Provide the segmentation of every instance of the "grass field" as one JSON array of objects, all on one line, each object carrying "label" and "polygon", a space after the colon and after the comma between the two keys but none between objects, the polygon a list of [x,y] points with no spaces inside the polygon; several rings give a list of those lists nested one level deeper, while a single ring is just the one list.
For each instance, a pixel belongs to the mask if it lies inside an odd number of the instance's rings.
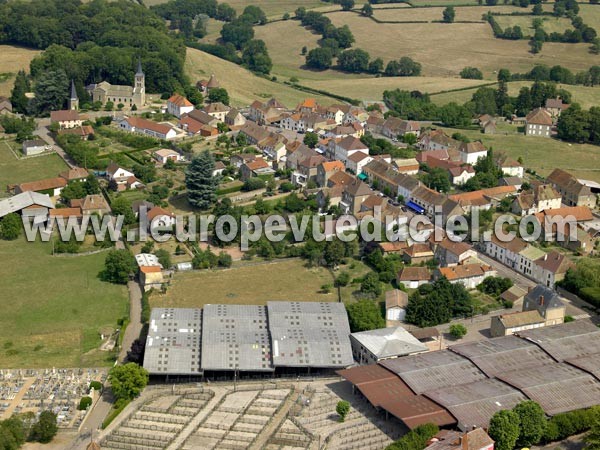
[{"label": "grass field", "polygon": [[[391,4],[385,4],[389,8],[383,9],[374,9],[374,17],[379,20],[384,21],[441,21],[445,7],[415,8],[396,8],[395,4],[391,10]],[[503,5],[499,6],[481,6],[455,7],[455,21],[483,21],[482,16],[489,11],[496,13],[510,13],[516,11],[522,12],[525,9],[509,5]]]},{"label": "grass field", "polygon": [[[567,85],[558,84],[558,88],[563,88],[572,93],[574,102],[580,103],[582,107],[586,109],[600,104],[600,87],[594,87]],[[438,105],[442,105],[453,101],[461,104],[470,100],[477,88],[466,90],[433,95],[431,97],[432,101]],[[524,86],[529,86],[533,83],[529,81],[517,81],[509,83],[509,93],[512,97],[518,95],[519,89]]]},{"label": "grass field", "polygon": [[40,51],[7,45],[0,45],[0,53],[2,56],[2,63],[0,66],[0,73],[5,74],[11,74],[4,81],[0,82],[0,96],[9,96],[13,86],[16,73],[22,69],[29,71],[29,64],[32,59],[40,53]]},{"label": "grass field", "polygon": [[[64,171],[67,167],[63,160],[56,154],[51,154],[32,158],[17,160],[8,147],[8,141],[4,140],[0,140],[0,190],[4,192],[8,184],[13,184],[31,181],[58,176],[59,172]],[[11,145],[18,146],[14,141],[10,141]]]},{"label": "grass field", "polygon": [[127,291],[125,287],[108,284],[100,281],[97,276],[103,265],[105,253],[87,256],[69,257],[52,257],[50,243],[29,243],[22,239],[0,242],[0,259],[3,263],[2,282],[3,313],[0,317],[0,368],[88,367],[110,364],[108,353],[95,350],[100,344],[100,330],[116,329],[117,320],[125,315],[127,310]]},{"label": "grass field", "polygon": [[[525,36],[530,37],[533,35],[534,31],[532,26],[532,22],[535,16],[496,16],[495,18],[498,24],[504,29],[508,27],[520,26]],[[554,32],[563,33],[565,30],[573,28],[570,20],[566,18],[559,18],[552,16],[543,16],[539,18],[543,19],[543,28],[545,32],[549,34]]]},{"label": "grass field", "polygon": [[[288,106],[292,107],[307,97],[315,97],[314,95],[308,94],[278,83],[256,76],[249,71],[239,66],[206,53],[188,47],[186,59],[186,71],[193,82],[202,79],[208,79],[213,72],[220,82],[222,87],[226,88],[232,100],[232,104],[236,106],[246,106],[257,99],[264,100],[274,96]],[[334,99],[323,96],[316,96],[319,102],[326,105],[334,103]]]},{"label": "grass field", "polygon": [[[554,139],[526,136],[522,133],[518,133],[516,127],[506,127],[508,134],[485,135],[477,131],[469,131],[459,130],[473,140],[481,140],[488,148],[492,147],[496,151],[505,152],[515,159],[522,157],[526,167],[536,170],[541,175],[548,175],[554,168],[559,167],[572,173],[579,178],[589,179],[600,182],[600,147],[586,144],[571,144]],[[447,134],[451,134],[458,131],[454,129],[446,129]]]},{"label": "grass field", "polygon": [[[263,9],[268,17],[271,18],[281,16],[287,12],[293,15],[293,13],[298,7],[303,6],[308,9],[312,9],[320,7],[327,6],[327,4],[319,0],[244,0],[227,0],[226,3],[235,8],[238,12],[238,14],[242,12],[245,7],[251,4],[259,7]],[[149,6],[164,3],[168,0],[145,0],[144,5]]]},{"label": "grass field", "polygon": [[[271,300],[302,301],[337,301],[337,293],[334,289],[330,294],[319,293],[323,284],[332,284],[333,278],[329,271],[324,268],[305,268],[305,261],[297,259],[290,259],[261,264],[216,271],[198,271],[176,274],[171,286],[165,295],[155,294],[151,297],[151,307],[200,307],[206,304],[224,303],[229,304],[264,304]],[[353,279],[364,275],[369,269],[361,263],[354,261],[354,269],[350,270]],[[351,292],[358,287],[349,286],[343,289],[342,296],[344,301],[351,300]]]},{"label": "grass field", "polygon": [[584,19],[584,23],[593,28],[597,30],[600,29],[600,5],[587,4],[583,3],[579,5],[580,9],[579,15]]}]

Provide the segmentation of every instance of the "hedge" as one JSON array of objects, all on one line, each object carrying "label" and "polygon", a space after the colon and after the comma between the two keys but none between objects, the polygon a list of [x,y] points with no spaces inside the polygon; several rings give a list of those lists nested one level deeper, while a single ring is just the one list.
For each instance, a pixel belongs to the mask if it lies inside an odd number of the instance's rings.
[{"label": "hedge", "polygon": [[144,292],[141,298],[141,322],[144,323],[148,323],[150,319],[151,311],[150,305],[148,296],[149,297],[147,292]]},{"label": "hedge", "polygon": [[580,289],[578,295],[585,301],[591,304],[596,307],[600,307],[600,288],[596,287],[585,287]]},{"label": "hedge", "polygon": [[216,192],[217,195],[224,195],[232,193],[241,191],[243,185],[238,185],[240,186],[235,186],[218,190]]},{"label": "hedge", "polygon": [[600,407],[596,406],[588,409],[579,410],[558,414],[552,417],[547,421],[545,431],[541,441],[544,443],[562,440],[570,436],[578,434],[589,430],[594,422],[600,418]]},{"label": "hedge", "polygon": [[386,447],[386,450],[423,450],[427,446],[427,442],[439,432],[438,426],[434,424],[428,423],[417,427],[410,431],[400,439],[391,444]]}]

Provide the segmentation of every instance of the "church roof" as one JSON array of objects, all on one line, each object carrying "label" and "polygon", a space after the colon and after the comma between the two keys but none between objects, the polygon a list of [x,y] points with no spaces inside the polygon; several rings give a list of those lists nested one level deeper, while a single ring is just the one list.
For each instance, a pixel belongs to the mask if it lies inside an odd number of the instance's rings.
[{"label": "church roof", "polygon": [[141,75],[142,75],[143,77],[144,73],[142,69],[141,58],[138,58],[138,64],[136,74],[136,76]]},{"label": "church roof", "polygon": [[73,99],[78,99],[78,98],[74,82],[72,79],[71,86],[71,94],[70,98]]}]

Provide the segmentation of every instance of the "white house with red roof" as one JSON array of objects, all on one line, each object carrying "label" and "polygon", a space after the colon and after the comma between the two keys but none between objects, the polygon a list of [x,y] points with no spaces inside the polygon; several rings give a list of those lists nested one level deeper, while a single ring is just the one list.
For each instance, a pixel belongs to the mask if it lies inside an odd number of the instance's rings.
[{"label": "white house with red roof", "polygon": [[169,98],[167,102],[167,112],[179,118],[184,114],[191,112],[194,108],[194,106],[188,99],[183,96],[179,94],[175,94]]},{"label": "white house with red roof", "polygon": [[173,139],[177,136],[177,132],[171,125],[155,122],[138,117],[127,117],[119,122],[119,127],[123,130],[133,133],[138,133],[143,134],[160,139],[168,140]]}]

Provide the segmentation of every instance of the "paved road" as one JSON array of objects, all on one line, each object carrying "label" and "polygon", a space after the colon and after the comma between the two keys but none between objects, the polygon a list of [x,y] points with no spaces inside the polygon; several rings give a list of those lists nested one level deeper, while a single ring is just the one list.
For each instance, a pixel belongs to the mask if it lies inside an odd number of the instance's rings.
[{"label": "paved road", "polygon": [[143,325],[141,321],[141,301],[142,293],[139,284],[135,281],[128,281],[128,287],[130,302],[130,322],[125,331],[122,341],[121,349],[118,360],[122,363],[125,359],[129,350],[130,350],[133,343],[140,335]]}]

